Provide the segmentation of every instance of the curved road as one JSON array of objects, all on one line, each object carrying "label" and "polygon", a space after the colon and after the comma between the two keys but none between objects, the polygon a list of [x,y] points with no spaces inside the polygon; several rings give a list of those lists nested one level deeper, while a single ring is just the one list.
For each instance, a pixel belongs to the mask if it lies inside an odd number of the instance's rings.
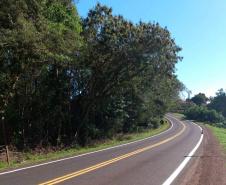
[{"label": "curved road", "polygon": [[[166,185],[171,183],[174,184],[181,184],[190,167],[194,164],[196,157],[201,152],[202,144],[198,148],[195,153],[189,156],[190,152],[197,146],[197,143],[201,142],[202,134],[199,126],[188,121],[171,114],[167,114],[166,118],[170,120],[172,124],[171,128],[160,134],[146,139],[99,151],[81,155],[62,160],[27,168],[4,173],[0,173],[0,185],[26,185],[37,184],[48,185],[52,184],[81,185],[136,185],[157,185],[162,184]],[[183,161],[189,161],[183,169],[178,171],[179,175],[175,174],[174,171],[180,166]]]}]

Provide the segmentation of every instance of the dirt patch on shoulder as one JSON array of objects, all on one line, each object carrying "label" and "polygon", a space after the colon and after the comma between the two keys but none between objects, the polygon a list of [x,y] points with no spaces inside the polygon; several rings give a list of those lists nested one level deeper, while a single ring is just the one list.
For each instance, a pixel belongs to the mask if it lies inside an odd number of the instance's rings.
[{"label": "dirt patch on shoulder", "polygon": [[202,153],[199,159],[197,160],[195,165],[191,168],[189,172],[185,178],[186,179],[183,184],[184,185],[226,185],[226,155],[223,149],[216,138],[213,134],[212,130],[203,126],[200,126],[203,128],[204,134],[204,145]]}]

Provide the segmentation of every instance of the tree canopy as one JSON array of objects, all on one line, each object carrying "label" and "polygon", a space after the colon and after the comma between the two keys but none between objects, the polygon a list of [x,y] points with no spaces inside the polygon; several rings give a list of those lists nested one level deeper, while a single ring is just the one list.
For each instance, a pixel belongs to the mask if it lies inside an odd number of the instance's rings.
[{"label": "tree canopy", "polygon": [[200,105],[205,104],[208,99],[205,95],[204,93],[200,93],[196,95],[192,98],[191,98],[190,102],[191,101],[197,105],[202,106]]},{"label": "tree canopy", "polygon": [[89,139],[97,139],[105,137],[111,137],[120,132],[133,132],[139,123],[146,122],[152,127],[158,127],[159,121],[167,111],[174,107],[179,98],[179,91],[183,90],[184,86],[177,78],[175,74],[175,64],[183,58],[177,55],[181,49],[171,37],[167,28],[163,28],[157,23],[145,23],[141,21],[137,25],[119,15],[113,15],[111,8],[98,4],[92,9],[85,18],[79,18],[76,8],[72,1],[58,0],[47,0],[43,1],[37,0],[1,0],[0,6],[0,114],[6,117],[14,132],[12,141],[17,147],[24,148],[39,145],[45,146],[49,144],[56,145],[77,142],[85,144]]},{"label": "tree canopy", "polygon": [[226,94],[225,92],[222,88],[217,91],[219,92],[216,92],[216,96],[211,100],[210,104],[208,104],[208,108],[213,109],[220,113],[222,113],[222,114],[226,119]]}]

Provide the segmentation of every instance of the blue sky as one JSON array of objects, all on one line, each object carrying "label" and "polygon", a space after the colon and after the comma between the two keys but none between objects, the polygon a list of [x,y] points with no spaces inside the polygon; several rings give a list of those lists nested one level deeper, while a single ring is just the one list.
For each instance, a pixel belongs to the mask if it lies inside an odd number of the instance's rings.
[{"label": "blue sky", "polygon": [[[125,19],[130,20],[134,23],[138,23],[141,19],[144,22],[158,22],[161,27],[167,27],[171,34],[171,37],[175,39],[176,44],[183,48],[179,55],[184,57],[183,61],[176,64],[178,79],[185,84],[186,87],[192,91],[192,96],[199,93],[205,93],[207,97],[214,96],[216,91],[221,88],[226,89],[226,7],[226,0],[98,0],[102,5],[106,5],[113,8],[113,14],[117,15],[121,14]],[[88,11],[96,5],[97,1],[93,0],[80,0],[76,5],[80,16],[86,17]],[[187,97],[186,93],[183,94]]]}]

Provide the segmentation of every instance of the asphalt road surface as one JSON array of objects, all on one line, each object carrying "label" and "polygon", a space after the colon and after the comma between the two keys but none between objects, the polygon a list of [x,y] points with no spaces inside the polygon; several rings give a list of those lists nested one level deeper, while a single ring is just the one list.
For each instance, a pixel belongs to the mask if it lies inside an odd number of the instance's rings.
[{"label": "asphalt road surface", "polygon": [[[201,133],[200,127],[188,121],[171,114],[167,114],[166,117],[172,122],[172,126],[166,131],[160,134],[150,138],[99,151],[81,155],[59,161],[52,162],[48,164],[18,170],[5,173],[0,173],[0,185],[30,185],[34,184],[47,185],[53,184],[66,185],[148,185],[171,184],[181,184],[184,180],[184,178],[188,171],[194,163],[201,151],[202,145],[201,139],[203,135]],[[181,171],[178,167],[186,160],[188,161],[184,168]],[[201,141],[201,144],[192,156],[190,156],[191,152]],[[176,169],[178,169],[176,176],[174,172]]]}]

